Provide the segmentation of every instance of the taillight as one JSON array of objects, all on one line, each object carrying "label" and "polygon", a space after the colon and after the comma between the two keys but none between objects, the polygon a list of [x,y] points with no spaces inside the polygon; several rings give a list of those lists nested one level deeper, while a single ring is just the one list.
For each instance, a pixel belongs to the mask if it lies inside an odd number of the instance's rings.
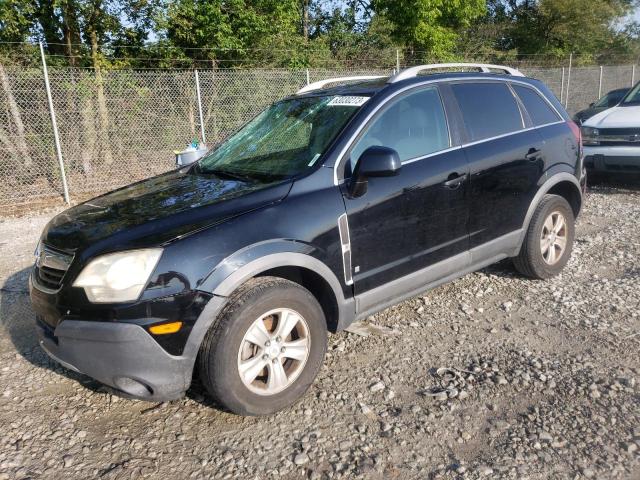
[{"label": "taillight", "polygon": [[568,120],[567,124],[571,130],[575,137],[578,144],[579,153],[581,159],[582,155],[582,135],[580,126],[578,126],[574,121]]}]

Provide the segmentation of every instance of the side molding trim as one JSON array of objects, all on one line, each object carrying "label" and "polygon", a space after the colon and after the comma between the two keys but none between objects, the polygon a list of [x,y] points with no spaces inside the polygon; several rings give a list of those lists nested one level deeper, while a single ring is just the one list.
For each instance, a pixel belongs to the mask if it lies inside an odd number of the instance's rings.
[{"label": "side molding trim", "polygon": [[347,214],[345,213],[338,218],[338,225],[340,237],[342,257],[343,262],[345,285],[353,285],[351,258],[351,246]]}]

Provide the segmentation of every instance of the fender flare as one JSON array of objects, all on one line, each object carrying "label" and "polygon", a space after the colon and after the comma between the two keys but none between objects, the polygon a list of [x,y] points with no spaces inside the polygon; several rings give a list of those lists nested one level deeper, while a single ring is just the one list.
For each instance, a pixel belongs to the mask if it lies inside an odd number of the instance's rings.
[{"label": "fender flare", "polygon": [[330,287],[336,299],[339,319],[338,329],[344,324],[348,325],[355,316],[355,301],[351,298],[345,299],[340,282],[328,266],[318,259],[310,255],[314,248],[305,243],[288,240],[277,240],[264,242],[246,247],[223,260],[212,272],[198,288],[214,293],[212,297],[207,304],[194,325],[185,345],[183,356],[190,358],[190,366],[192,370],[203,339],[214,321],[226,304],[228,296],[247,280],[273,268],[282,267],[299,267],[311,270],[322,277]]},{"label": "fender flare", "polygon": [[525,217],[518,242],[518,251],[516,255],[518,254],[527,232],[531,220],[535,211],[543,197],[550,189],[561,182],[568,181],[574,185],[578,194],[582,199],[582,191],[579,182],[573,174],[564,171],[554,174],[545,181],[538,190],[536,194],[531,202]]}]

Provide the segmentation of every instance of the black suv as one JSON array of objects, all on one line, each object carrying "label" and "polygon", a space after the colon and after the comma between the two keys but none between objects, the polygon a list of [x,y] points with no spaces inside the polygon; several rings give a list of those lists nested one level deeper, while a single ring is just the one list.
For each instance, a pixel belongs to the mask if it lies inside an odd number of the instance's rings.
[{"label": "black suv", "polygon": [[[541,83],[505,66],[448,65],[409,68],[390,78],[333,79],[309,85],[295,95],[275,103],[193,165],[127,186],[76,206],[53,218],[42,232],[29,285],[41,345],[49,355],[68,368],[90,376],[127,395],[147,400],[170,400],[184,395],[196,370],[210,394],[234,413],[253,415],[272,413],[302,397],[323,364],[327,335],[395,303],[510,256],[521,273],[534,278],[548,278],[560,272],[569,259],[585,182],[579,130],[551,92]],[[442,72],[443,67],[477,68],[480,72]]]}]

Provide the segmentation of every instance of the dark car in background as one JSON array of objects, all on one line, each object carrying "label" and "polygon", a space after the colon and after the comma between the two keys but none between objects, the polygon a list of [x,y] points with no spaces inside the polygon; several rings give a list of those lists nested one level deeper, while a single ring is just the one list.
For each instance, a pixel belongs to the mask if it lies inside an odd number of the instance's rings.
[{"label": "dark car in background", "polygon": [[[71,208],[53,218],[42,233],[30,279],[30,290],[41,347],[61,364],[135,397],[157,402],[178,398],[189,388],[195,372],[218,403],[241,415],[269,414],[290,405],[305,393],[323,364],[328,331],[333,332],[410,297],[505,258],[512,258],[519,272],[540,280],[559,274],[571,256],[575,219],[580,212],[585,182],[579,129],[544,83],[524,76],[513,68],[481,64],[443,64],[412,67],[393,76],[331,79],[308,85],[294,95],[273,104],[196,163],[111,192]],[[454,67],[479,71],[441,72]]]},{"label": "dark car in background", "polygon": [[630,88],[621,88],[619,89],[611,90],[595,102],[592,102],[587,109],[584,109],[576,113],[573,118],[578,124],[582,124],[586,120],[595,115],[609,108],[616,106],[628,92]]}]

